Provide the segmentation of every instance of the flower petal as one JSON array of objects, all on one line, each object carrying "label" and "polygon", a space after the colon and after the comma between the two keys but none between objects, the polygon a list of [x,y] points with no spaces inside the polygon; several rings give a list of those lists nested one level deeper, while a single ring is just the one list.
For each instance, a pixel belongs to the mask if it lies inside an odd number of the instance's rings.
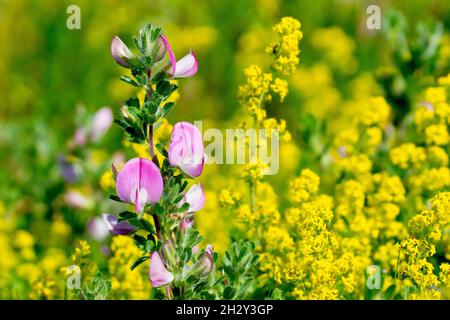
[{"label": "flower petal", "polygon": [[116,216],[109,214],[102,214],[102,217],[105,224],[108,230],[114,235],[127,235],[136,231],[136,227],[135,227],[126,221],[124,221],[118,222],[118,218]]},{"label": "flower petal", "polygon": [[154,251],[150,257],[150,264],[149,275],[150,281],[153,287],[157,287],[161,286],[166,285],[172,282],[174,278],[174,275],[166,269],[162,260],[157,251]]},{"label": "flower petal", "polygon": [[150,160],[142,158],[133,158],[127,162],[117,176],[116,183],[117,192],[121,200],[135,204],[137,209],[142,209],[145,203],[153,203],[158,202],[162,194],[163,188],[163,180],[159,168]]},{"label": "flower petal", "polygon": [[204,207],[205,201],[205,196],[204,191],[201,184],[200,183],[197,185],[192,185],[185,195],[182,201],[183,203],[185,202],[189,203],[190,206],[187,213],[191,213],[199,211]]},{"label": "flower petal", "polygon": [[88,233],[97,241],[101,241],[105,239],[109,234],[109,228],[102,217],[95,217],[88,222],[87,229]]},{"label": "flower petal", "polygon": [[193,177],[198,177],[202,172],[205,159],[203,142],[201,132],[193,124],[186,122],[179,122],[173,128],[171,140],[169,148],[169,160],[172,166],[177,166],[184,172]]},{"label": "flower petal", "polygon": [[196,57],[192,50],[190,53],[185,56],[178,61],[176,62],[176,66],[175,71],[173,74],[173,78],[181,78],[190,77],[196,74],[198,70],[198,62]]},{"label": "flower petal", "polygon": [[176,71],[176,66],[177,64],[173,50],[171,48],[167,38],[165,35],[162,35],[160,36],[164,43],[166,49],[169,55],[171,65],[168,71],[167,72],[171,75],[173,75]]}]

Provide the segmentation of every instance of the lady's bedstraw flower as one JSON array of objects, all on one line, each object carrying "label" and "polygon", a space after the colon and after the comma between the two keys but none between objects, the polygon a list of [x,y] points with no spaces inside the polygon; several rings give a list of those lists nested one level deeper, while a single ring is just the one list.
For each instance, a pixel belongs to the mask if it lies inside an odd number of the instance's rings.
[{"label": "lady's bedstraw flower", "polygon": [[163,191],[163,180],[159,168],[150,160],[142,158],[135,158],[128,161],[117,175],[116,184],[117,192],[121,200],[135,205],[136,212],[141,213],[146,203],[155,203],[159,201]]},{"label": "lady's bedstraw flower", "polygon": [[186,122],[178,122],[173,128],[171,140],[168,153],[170,164],[175,167],[179,167],[183,172],[193,177],[197,177],[201,175],[205,160],[204,146],[203,145],[202,136],[199,130],[193,124]]},{"label": "lady's bedstraw flower", "polygon": [[162,260],[160,256],[156,250],[150,255],[150,264],[149,275],[150,281],[153,287],[158,287],[166,285],[170,283],[174,280],[174,275],[166,269]]},{"label": "lady's bedstraw flower", "polygon": [[300,51],[299,46],[299,42],[303,36],[302,32],[300,31],[301,23],[297,20],[291,17],[283,17],[279,23],[272,28],[277,33],[280,38],[279,42],[274,43],[267,47],[266,51],[274,56],[275,59],[272,67],[277,71],[285,75],[289,75],[293,73],[299,62],[299,55]]}]

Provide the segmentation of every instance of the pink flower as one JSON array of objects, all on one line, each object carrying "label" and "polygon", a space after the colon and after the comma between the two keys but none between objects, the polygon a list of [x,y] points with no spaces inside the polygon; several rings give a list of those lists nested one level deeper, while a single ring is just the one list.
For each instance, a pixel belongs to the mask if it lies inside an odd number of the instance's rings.
[{"label": "pink flower", "polygon": [[142,212],[145,204],[158,202],[163,192],[163,180],[159,168],[150,160],[142,158],[133,158],[126,163],[117,176],[116,183],[116,187],[119,198],[123,201],[134,204],[137,213]]},{"label": "pink flower", "polygon": [[123,67],[127,68],[131,68],[133,64],[133,60],[137,59],[136,58],[135,56],[122,41],[118,36],[116,36],[112,39],[111,46],[111,53],[113,58],[117,63]]},{"label": "pink flower", "polygon": [[80,192],[76,190],[68,190],[64,195],[64,200],[67,205],[74,208],[79,209],[87,209],[92,208],[93,204],[92,200]]},{"label": "pink flower", "polygon": [[166,51],[169,55],[170,61],[170,67],[167,72],[171,77],[176,79],[179,78],[183,78],[190,77],[196,74],[198,70],[198,62],[196,57],[192,50],[186,55],[177,62],[173,52],[165,35],[161,35],[161,37],[164,42]]},{"label": "pink flower", "polygon": [[192,185],[178,205],[180,207],[185,203],[187,202],[190,206],[187,212],[190,213],[196,212],[201,210],[204,206],[205,202],[205,195],[201,183],[197,184],[199,185]]},{"label": "pink flower", "polygon": [[127,235],[136,231],[136,227],[135,227],[128,222],[127,221],[123,221],[119,222],[117,217],[113,215],[109,214],[102,214],[102,216],[104,224],[109,232],[110,232],[114,235]]},{"label": "pink flower", "polygon": [[101,241],[105,239],[109,234],[109,230],[103,219],[100,217],[95,217],[88,222],[87,229],[88,233],[97,241]]},{"label": "pink flower", "polygon": [[157,251],[154,251],[150,257],[150,263],[149,276],[152,287],[158,287],[166,285],[172,282],[174,278],[174,275],[166,269],[162,260]]},{"label": "pink flower", "polygon": [[192,185],[178,205],[180,208],[185,202],[189,203],[189,208],[187,211],[187,216],[182,219],[181,224],[181,228],[183,231],[187,228],[193,227],[194,221],[194,212],[200,211],[204,207],[205,201],[205,195],[202,187],[200,183],[197,185]]},{"label": "pink flower", "polygon": [[95,113],[91,124],[90,137],[93,141],[97,140],[105,134],[113,123],[113,115],[112,110],[108,107],[103,107]]},{"label": "pink flower", "polygon": [[179,122],[173,128],[171,140],[169,148],[169,160],[171,165],[178,167],[184,172],[192,177],[198,177],[202,172],[205,160],[204,148],[201,133],[195,126],[187,122]]},{"label": "pink flower", "polygon": [[85,144],[86,140],[85,134],[83,128],[80,128],[76,129],[74,137],[75,144],[79,146],[83,146]]}]

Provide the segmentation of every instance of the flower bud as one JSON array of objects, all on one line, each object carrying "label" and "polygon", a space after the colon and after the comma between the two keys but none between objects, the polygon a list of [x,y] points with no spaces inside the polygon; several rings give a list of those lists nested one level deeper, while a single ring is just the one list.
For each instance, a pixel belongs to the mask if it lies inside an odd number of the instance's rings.
[{"label": "flower bud", "polygon": [[124,118],[129,119],[133,124],[136,120],[136,117],[129,111],[127,106],[125,105],[124,104],[121,108],[121,111]]},{"label": "flower bud", "polygon": [[111,44],[111,53],[113,58],[116,62],[117,63],[123,67],[128,68],[130,68],[136,64],[137,59],[136,57],[128,48],[122,41],[118,36],[115,36],[112,41]]},{"label": "flower bud", "polygon": [[209,244],[206,248],[204,253],[199,259],[196,264],[195,268],[198,273],[199,271],[199,276],[202,277],[206,276],[212,272],[214,265],[214,260],[213,256],[214,252],[213,245]]},{"label": "flower bud", "polygon": [[170,265],[175,265],[176,263],[176,253],[175,248],[172,241],[171,240],[167,240],[163,243],[162,248],[162,252],[165,259],[169,266]]}]

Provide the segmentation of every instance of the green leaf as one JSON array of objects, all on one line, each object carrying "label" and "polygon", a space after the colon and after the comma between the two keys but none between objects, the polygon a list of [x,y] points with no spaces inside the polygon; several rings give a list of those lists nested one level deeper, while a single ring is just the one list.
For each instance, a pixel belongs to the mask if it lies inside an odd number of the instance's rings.
[{"label": "green leaf", "polygon": [[163,215],[165,212],[163,205],[162,207],[161,204],[157,203],[154,206],[154,210],[157,215]]},{"label": "green leaf", "polygon": [[123,201],[116,195],[109,195],[109,198],[114,201],[123,203]]},{"label": "green leaf", "polygon": [[128,84],[129,84],[135,87],[140,87],[140,85],[132,79],[130,77],[126,76],[121,76],[120,79],[121,80]]},{"label": "green leaf", "polygon": [[119,216],[118,220],[121,221],[133,219],[133,218],[137,218],[137,214],[133,212],[128,211],[124,211],[120,213],[119,212]]},{"label": "green leaf", "polygon": [[144,219],[141,219],[140,221],[142,225],[143,228],[147,231],[152,234],[156,234],[156,231],[154,225],[152,224],[148,221]]},{"label": "green leaf", "polygon": [[133,237],[134,240],[136,245],[140,250],[145,251],[146,251],[146,247],[147,239],[139,235],[135,234]]},{"label": "green leaf", "polygon": [[170,113],[173,109],[175,105],[175,103],[173,102],[169,102],[167,103],[159,109],[159,112],[157,113],[157,117],[161,119],[162,118],[166,118]]},{"label": "green leaf", "polygon": [[165,157],[167,158],[168,157],[168,153],[167,151],[161,143],[157,143],[156,146],[157,150]]},{"label": "green leaf", "polygon": [[396,285],[394,284],[393,284],[387,288],[384,294],[384,299],[387,300],[391,300],[394,294],[396,289]]},{"label": "green leaf", "polygon": [[227,299],[228,300],[233,298],[235,293],[235,290],[231,287],[229,286],[225,288],[223,293],[224,299]]},{"label": "green leaf", "polygon": [[134,107],[138,109],[140,108],[140,103],[138,98],[137,97],[133,97],[126,100],[124,104],[129,107]]},{"label": "green leaf", "polygon": [[133,270],[141,264],[146,261],[151,257],[149,256],[143,256],[139,258],[135,261],[134,261],[130,267],[131,270]]}]

